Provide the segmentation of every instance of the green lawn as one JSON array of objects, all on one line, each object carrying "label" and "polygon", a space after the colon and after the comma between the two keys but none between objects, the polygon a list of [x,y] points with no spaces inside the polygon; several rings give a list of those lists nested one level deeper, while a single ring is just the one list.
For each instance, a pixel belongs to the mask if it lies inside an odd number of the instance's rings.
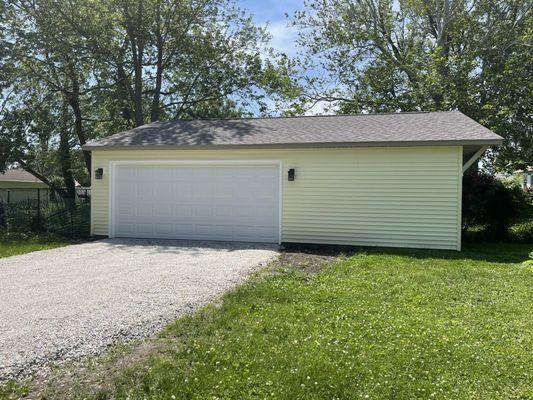
[{"label": "green lawn", "polygon": [[319,273],[305,274],[296,266],[281,266],[275,274],[257,276],[241,287],[225,296],[221,304],[209,306],[190,316],[179,319],[167,328],[158,339],[158,350],[145,357],[133,357],[119,368],[109,368],[106,385],[78,385],[68,398],[121,399],[484,399],[533,399],[533,263],[526,261],[533,245],[478,245],[462,253],[398,250],[368,250],[327,266]]},{"label": "green lawn", "polygon": [[22,254],[39,250],[51,249],[69,244],[68,242],[60,238],[54,236],[46,235],[27,236],[21,235],[0,235],[0,258],[9,256]]}]

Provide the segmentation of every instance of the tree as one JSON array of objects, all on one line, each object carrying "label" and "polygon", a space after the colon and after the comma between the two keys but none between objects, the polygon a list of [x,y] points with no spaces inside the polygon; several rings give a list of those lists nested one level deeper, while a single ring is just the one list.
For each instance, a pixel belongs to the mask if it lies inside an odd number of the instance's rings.
[{"label": "tree", "polygon": [[306,10],[295,14],[292,21],[300,29],[299,44],[305,50],[302,63],[306,70],[323,71],[326,78],[316,74],[304,77],[306,89],[301,100],[308,103],[323,100],[336,101],[339,113],[458,109],[505,137],[504,146],[494,152],[496,169],[510,170],[533,162],[532,151],[532,63],[530,55],[533,23],[530,2],[526,0],[493,1],[489,0],[307,0]]},{"label": "tree", "polygon": [[[6,107],[0,114],[0,120],[9,120],[2,129],[2,151],[0,168],[16,163],[40,175],[49,173],[47,181],[52,182],[59,173],[68,193],[72,193],[73,178],[86,181],[91,171],[90,154],[79,149],[86,141],[161,119],[221,116],[239,116],[254,107],[262,111],[267,109],[266,96],[275,93],[283,80],[278,77],[287,70],[278,67],[273,52],[266,47],[269,37],[263,28],[256,27],[250,17],[230,0],[8,0],[2,4],[5,35],[0,38],[6,49],[6,62],[12,74],[3,93],[8,91],[15,94],[5,98]],[[80,174],[78,158],[82,153],[86,172]],[[36,129],[46,131],[46,138],[32,136]],[[49,169],[44,160],[56,160],[57,168]],[[40,114],[32,113],[32,107],[38,107]]]},{"label": "tree", "polygon": [[[7,125],[12,131],[5,130],[7,135],[25,132],[27,136],[36,129],[47,133],[46,140],[40,134],[41,144],[46,143],[38,157],[29,157],[33,152],[16,148],[4,154],[3,163],[7,164],[15,162],[50,185],[66,197],[75,197],[75,182],[72,169],[73,149],[86,143],[88,138],[84,125],[80,98],[87,87],[84,83],[89,81],[89,68],[85,57],[78,49],[79,41],[50,9],[47,1],[33,2],[21,0],[9,2],[7,10],[8,29],[7,35],[10,40],[9,63],[15,72],[12,76],[11,91],[14,95],[7,103],[12,113],[20,116]],[[79,179],[86,182],[91,168],[91,160],[89,152],[83,152],[86,172]],[[57,168],[47,168],[42,164],[45,160],[54,160],[58,162]],[[29,145],[34,141],[29,137],[19,142]],[[56,174],[62,177],[62,183],[54,182]],[[23,124],[17,127],[12,122]],[[49,146],[57,141],[56,147]],[[11,160],[4,155],[11,154]],[[57,190],[60,186],[66,189]]]},{"label": "tree", "polygon": [[[63,197],[74,197],[74,185],[72,171],[72,159],[68,147],[65,151],[65,132],[65,124],[58,127],[55,123],[58,118],[66,116],[65,106],[58,113],[56,108],[42,107],[42,98],[37,97],[33,98],[26,98],[24,104],[20,104],[17,110],[9,109],[3,113],[0,128],[0,170],[4,170],[11,164],[15,163],[41,180]],[[51,149],[51,142],[58,133],[62,139],[58,150]],[[62,176],[65,181],[61,182],[55,176]],[[46,106],[52,105],[51,101],[47,101]],[[64,162],[56,163],[57,158]],[[67,183],[70,178],[71,184]],[[61,168],[68,168],[62,171]]]},{"label": "tree", "polygon": [[[110,83],[114,83],[124,102],[123,114],[136,126],[161,119],[189,117],[189,112],[200,106],[204,108],[209,105],[220,111],[223,116],[229,104],[234,104],[234,110],[242,109],[252,103],[260,106],[265,96],[262,75],[266,61],[260,55],[273,55],[265,47],[269,39],[264,29],[256,27],[250,17],[228,0],[157,0],[113,1],[91,0],[74,6],[60,7],[56,5],[55,12],[60,13],[84,41],[87,51],[99,60],[100,70],[98,75]],[[114,33],[102,35],[103,31]],[[210,115],[218,113],[211,110]]]}]

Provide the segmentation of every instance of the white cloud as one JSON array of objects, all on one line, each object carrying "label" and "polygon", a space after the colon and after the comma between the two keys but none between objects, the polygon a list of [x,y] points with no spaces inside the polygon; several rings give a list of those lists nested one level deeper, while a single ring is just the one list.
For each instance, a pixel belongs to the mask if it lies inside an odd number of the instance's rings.
[{"label": "white cloud", "polygon": [[320,101],[316,103],[313,106],[305,112],[305,115],[313,116],[314,115],[334,115],[338,109],[338,105],[336,102],[328,101]]},{"label": "white cloud", "polygon": [[297,36],[297,30],[293,27],[287,26],[287,21],[277,21],[269,24],[267,28],[268,32],[272,35],[270,46],[279,52],[285,53],[289,56],[294,56],[296,53],[296,47],[295,47]]}]

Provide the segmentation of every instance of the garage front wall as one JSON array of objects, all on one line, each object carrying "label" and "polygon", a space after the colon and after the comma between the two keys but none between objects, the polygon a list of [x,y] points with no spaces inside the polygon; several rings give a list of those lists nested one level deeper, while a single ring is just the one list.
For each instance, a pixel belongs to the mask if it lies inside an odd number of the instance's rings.
[{"label": "garage front wall", "polygon": [[[460,250],[460,235],[462,147],[458,146],[440,147],[382,147],[329,149],[325,148],[292,149],[184,150],[92,150],[93,169],[104,168],[103,180],[92,180],[91,227],[92,234],[107,236],[109,227],[109,169],[112,161],[160,161],[265,160],[280,161],[282,170],[282,189],[281,242],[288,242],[375,246],[454,249]],[[296,179],[292,181],[287,181],[287,170],[295,168]]]}]

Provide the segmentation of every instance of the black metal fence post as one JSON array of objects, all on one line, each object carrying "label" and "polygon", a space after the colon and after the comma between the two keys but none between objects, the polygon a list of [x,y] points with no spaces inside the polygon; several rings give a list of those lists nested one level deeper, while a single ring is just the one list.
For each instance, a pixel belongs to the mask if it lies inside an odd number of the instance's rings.
[{"label": "black metal fence post", "polygon": [[70,228],[71,226],[70,234],[72,238],[74,235],[74,228],[73,213],[74,207],[70,207],[69,212],[68,210],[70,217]]},{"label": "black metal fence post", "polygon": [[0,228],[1,228],[5,227],[7,223],[6,212],[5,210],[3,201],[0,199]]},{"label": "black metal fence post", "polygon": [[40,229],[41,227],[42,229],[41,222],[41,203],[40,188],[37,188],[37,223]]}]

